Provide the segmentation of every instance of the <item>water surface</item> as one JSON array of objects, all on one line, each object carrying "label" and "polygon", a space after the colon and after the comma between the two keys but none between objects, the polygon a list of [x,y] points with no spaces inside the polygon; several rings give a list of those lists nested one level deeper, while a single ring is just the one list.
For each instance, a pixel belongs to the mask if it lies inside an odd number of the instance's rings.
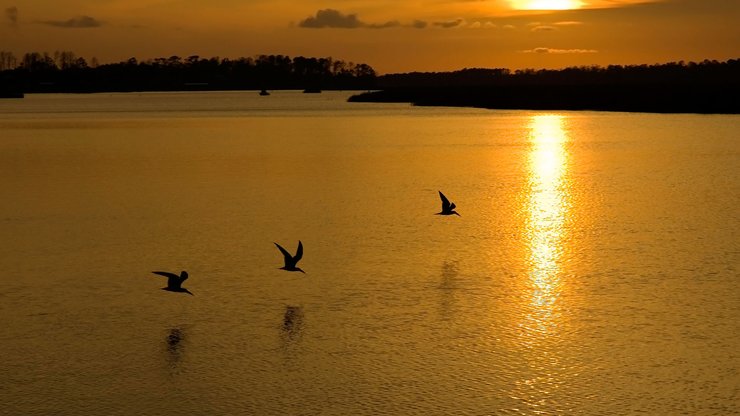
[{"label": "water surface", "polygon": [[[740,153],[738,116],[506,111],[344,102],[350,93],[335,92],[313,95],[278,91],[264,98],[254,92],[43,95],[0,101],[0,308],[4,323],[0,336],[0,414],[321,414],[620,415],[731,414],[740,412],[740,239]],[[281,271],[282,258],[273,241],[293,252],[299,239],[305,245],[304,274]],[[166,278],[150,274],[152,270],[189,271],[185,285],[195,296],[162,291]],[[439,217],[438,189],[457,205],[461,217]]]}]

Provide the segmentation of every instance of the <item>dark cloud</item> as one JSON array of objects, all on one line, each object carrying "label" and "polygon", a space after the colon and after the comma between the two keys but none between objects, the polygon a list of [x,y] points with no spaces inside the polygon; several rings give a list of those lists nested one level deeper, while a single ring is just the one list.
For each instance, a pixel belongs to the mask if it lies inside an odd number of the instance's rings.
[{"label": "dark cloud", "polygon": [[445,28],[453,28],[461,26],[464,22],[464,20],[462,19],[457,19],[455,20],[439,22],[434,22],[433,25],[438,27]]},{"label": "dark cloud", "polygon": [[554,26],[540,25],[532,28],[531,31],[536,32],[541,32],[554,31],[558,29]]},{"label": "dark cloud", "polygon": [[315,16],[309,17],[299,22],[298,26],[304,28],[335,28],[354,29],[358,28],[375,29],[383,29],[401,27],[424,28],[428,25],[425,21],[416,20],[409,24],[402,23],[397,20],[393,20],[382,23],[369,23],[361,21],[356,14],[346,14],[334,9],[323,9],[317,11]]},{"label": "dark cloud", "polygon": [[401,23],[397,21],[388,21],[388,22],[381,24],[366,24],[364,27],[376,29],[381,29],[388,28],[397,27],[401,26]]},{"label": "dark cloud", "polygon": [[421,29],[426,28],[428,24],[426,21],[420,20],[414,20],[411,24],[410,26],[414,28]]},{"label": "dark cloud", "polygon": [[17,25],[18,21],[18,8],[14,6],[5,9],[5,15],[12,25]]},{"label": "dark cloud", "polygon": [[99,27],[103,24],[94,18],[89,16],[82,16],[74,18],[64,21],[45,21],[41,23],[43,23],[52,26],[64,28],[90,28]]},{"label": "dark cloud", "polygon": [[348,14],[346,15],[335,9],[325,9],[317,11],[315,17],[309,17],[299,22],[299,27],[310,28],[356,28],[363,27],[366,25],[360,21],[359,21],[356,14]]}]

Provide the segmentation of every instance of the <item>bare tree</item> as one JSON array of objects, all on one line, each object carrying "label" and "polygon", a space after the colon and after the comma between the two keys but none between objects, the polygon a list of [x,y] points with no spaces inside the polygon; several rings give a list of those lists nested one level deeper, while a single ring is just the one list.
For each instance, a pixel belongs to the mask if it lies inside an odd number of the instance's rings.
[{"label": "bare tree", "polygon": [[17,60],[13,53],[8,51],[0,51],[0,71],[9,70],[15,69],[17,65]]}]

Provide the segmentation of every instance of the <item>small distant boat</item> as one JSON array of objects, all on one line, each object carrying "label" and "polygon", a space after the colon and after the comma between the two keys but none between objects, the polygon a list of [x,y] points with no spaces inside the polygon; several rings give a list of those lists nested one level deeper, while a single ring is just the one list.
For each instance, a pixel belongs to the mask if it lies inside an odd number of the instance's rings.
[{"label": "small distant boat", "polygon": [[319,88],[310,87],[303,90],[303,93],[320,93],[323,91]]},{"label": "small distant boat", "polygon": [[269,96],[270,94],[266,89],[262,89],[259,94],[261,96]]}]

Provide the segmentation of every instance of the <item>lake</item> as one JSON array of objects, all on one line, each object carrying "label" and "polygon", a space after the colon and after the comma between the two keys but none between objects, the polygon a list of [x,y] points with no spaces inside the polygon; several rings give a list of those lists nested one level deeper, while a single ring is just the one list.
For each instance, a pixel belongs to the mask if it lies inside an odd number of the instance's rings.
[{"label": "lake", "polygon": [[[251,92],[29,95],[23,100],[0,100],[0,315],[0,399],[2,415],[146,414],[271,415],[726,415],[740,412],[740,115],[717,115],[510,111],[345,102],[351,92],[311,94],[279,90],[266,97]],[[279,270],[284,261],[274,242],[294,253],[300,239],[305,251],[299,265],[307,274]],[[161,290],[167,279],[151,271],[189,272],[184,284],[195,296]],[[439,190],[455,203],[460,216],[441,216]]]}]

